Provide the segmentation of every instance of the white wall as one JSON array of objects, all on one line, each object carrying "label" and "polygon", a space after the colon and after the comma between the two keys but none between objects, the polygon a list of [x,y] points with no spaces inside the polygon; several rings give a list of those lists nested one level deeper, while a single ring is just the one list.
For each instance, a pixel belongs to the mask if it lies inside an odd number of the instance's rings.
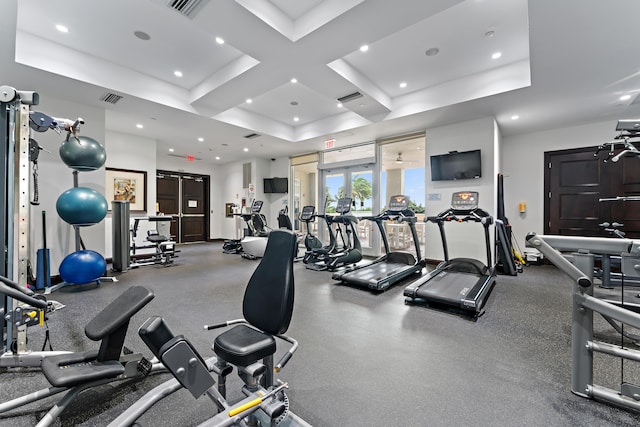
[{"label": "white wall", "polygon": [[[73,171],[64,164],[59,156],[59,147],[66,137],[66,133],[58,135],[53,129],[43,133],[32,132],[31,136],[48,152],[41,151],[38,160],[40,205],[31,207],[30,220],[31,260],[35,269],[36,250],[42,247],[42,211],[46,211],[47,224],[46,229],[47,245],[50,250],[51,261],[50,266],[52,275],[58,275],[58,268],[64,257],[76,251],[74,228],[60,219],[55,207],[58,196],[63,192],[73,187]],[[38,111],[55,117],[71,119],[82,117],[86,123],[80,128],[80,134],[92,138],[101,143],[105,141],[105,123],[104,110],[62,101],[40,93],[40,105],[31,107],[31,111]],[[87,249],[91,249],[105,256],[105,220],[91,227],[82,227],[80,234]],[[105,179],[104,168],[95,171],[78,173],[79,186],[91,188],[104,195],[104,185]]]},{"label": "white wall", "polygon": [[[431,216],[436,215],[450,207],[452,193],[466,190],[479,192],[479,207],[494,215],[495,197],[495,174],[497,167],[495,160],[495,153],[497,145],[496,138],[495,120],[490,117],[426,130],[426,151],[427,159],[432,155],[444,154],[450,151],[465,151],[481,149],[482,177],[478,179],[455,181],[431,181],[430,162],[426,163],[426,189],[427,193],[426,208],[426,215]],[[477,223],[445,223],[450,258],[467,257],[478,259],[486,263],[486,251],[483,227]],[[424,256],[428,259],[445,259],[437,224],[426,223],[426,252]],[[440,200],[432,200],[439,195]]]},{"label": "white wall", "polygon": [[[133,170],[146,172],[147,178],[146,198],[147,212],[131,212],[131,222],[136,217],[143,217],[155,214],[156,190],[156,142],[154,139],[146,138],[134,135],[108,131],[106,134],[106,139],[104,144],[107,151],[107,158],[106,167],[112,168]],[[106,257],[112,257],[112,216],[110,211],[105,220],[105,249]],[[141,230],[141,235],[146,236],[146,230]]]},{"label": "white wall", "polygon": [[[505,211],[513,230],[514,235],[522,250],[525,250],[524,239],[528,232],[544,233],[544,152],[581,147],[595,146],[610,140],[616,135],[615,128],[618,119],[608,121],[526,134],[503,138],[503,167],[505,190]],[[527,207],[526,213],[520,215],[518,208],[519,202],[525,202]]]}]

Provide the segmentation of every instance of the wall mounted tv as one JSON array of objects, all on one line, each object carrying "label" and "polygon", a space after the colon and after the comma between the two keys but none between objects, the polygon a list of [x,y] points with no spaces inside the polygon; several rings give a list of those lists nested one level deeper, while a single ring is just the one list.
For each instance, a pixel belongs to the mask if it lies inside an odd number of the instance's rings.
[{"label": "wall mounted tv", "polygon": [[463,152],[454,151],[441,155],[435,155],[430,157],[431,171],[431,177],[432,181],[460,180],[461,179],[476,179],[481,177],[481,150],[475,150]]},{"label": "wall mounted tv", "polygon": [[279,178],[264,178],[264,193],[288,193],[288,178]]}]

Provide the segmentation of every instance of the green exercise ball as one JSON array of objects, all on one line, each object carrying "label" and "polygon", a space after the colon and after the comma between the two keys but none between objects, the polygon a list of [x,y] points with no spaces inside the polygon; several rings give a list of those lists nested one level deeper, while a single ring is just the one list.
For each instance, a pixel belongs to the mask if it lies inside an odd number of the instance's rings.
[{"label": "green exercise ball", "polygon": [[103,220],[107,213],[108,206],[106,198],[98,192],[92,189],[84,187],[74,187],[62,193],[58,198],[56,204],[56,209],[58,214],[63,220],[69,224],[77,226],[90,226],[98,223]]},{"label": "green exercise ball", "polygon": [[92,138],[84,136],[77,136],[79,137],[70,136],[68,140],[64,141],[59,148],[59,153],[61,158],[66,165],[71,168],[83,172],[96,170],[102,167],[106,161],[106,152],[103,146],[98,142]]}]

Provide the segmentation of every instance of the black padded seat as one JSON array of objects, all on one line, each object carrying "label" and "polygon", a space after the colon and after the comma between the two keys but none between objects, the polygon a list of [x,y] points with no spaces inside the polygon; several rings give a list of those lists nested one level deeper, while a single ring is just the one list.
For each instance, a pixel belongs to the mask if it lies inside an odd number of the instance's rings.
[{"label": "black padded seat", "polygon": [[147,235],[147,240],[153,243],[161,243],[167,241],[168,239],[166,236],[157,234]]},{"label": "black padded seat", "polygon": [[84,352],[65,354],[47,357],[42,362],[41,368],[44,375],[51,385],[58,387],[72,387],[94,381],[105,379],[114,378],[124,373],[125,368],[118,360],[101,362],[97,362],[98,351],[93,350]]},{"label": "black padded seat", "polygon": [[221,358],[229,363],[238,366],[247,366],[275,353],[276,349],[276,342],[273,336],[256,330],[246,325],[239,325],[217,336],[213,347],[215,353]]}]

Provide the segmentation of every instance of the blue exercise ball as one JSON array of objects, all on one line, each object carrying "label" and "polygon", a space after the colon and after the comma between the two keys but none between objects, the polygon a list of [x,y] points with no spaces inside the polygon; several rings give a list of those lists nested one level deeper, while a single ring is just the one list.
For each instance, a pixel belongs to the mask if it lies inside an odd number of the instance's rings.
[{"label": "blue exercise ball", "polygon": [[70,136],[68,140],[64,141],[59,148],[59,154],[64,163],[71,168],[82,172],[95,170],[100,168],[106,163],[106,152],[104,147],[98,142],[92,138],[84,136],[80,136],[76,137]]},{"label": "blue exercise ball", "polygon": [[93,282],[102,277],[106,270],[106,261],[102,255],[92,250],[82,250],[71,253],[64,258],[59,268],[59,274],[63,281],[70,284],[85,284]]},{"label": "blue exercise ball", "polygon": [[84,187],[74,187],[62,193],[58,198],[56,204],[56,209],[58,214],[63,220],[69,224],[77,226],[89,226],[94,225],[103,220],[107,213],[108,206],[106,198],[98,192],[92,189]]}]

